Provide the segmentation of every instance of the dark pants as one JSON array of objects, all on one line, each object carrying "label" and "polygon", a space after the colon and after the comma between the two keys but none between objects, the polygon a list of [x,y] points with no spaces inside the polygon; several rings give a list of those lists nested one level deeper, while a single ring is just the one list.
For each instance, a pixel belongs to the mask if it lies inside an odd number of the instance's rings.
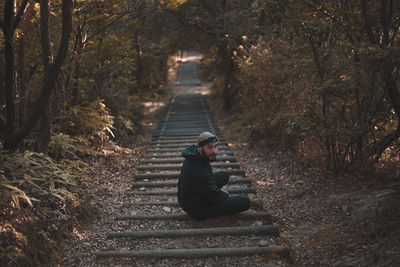
[{"label": "dark pants", "polygon": [[[248,197],[235,196],[231,196],[223,201],[223,202],[209,206],[202,214],[195,218],[200,220],[218,216],[228,215],[237,213],[245,211],[250,208],[250,201]],[[228,183],[229,179],[229,174],[223,171],[218,172],[214,172],[215,181],[218,188],[221,188]]]}]

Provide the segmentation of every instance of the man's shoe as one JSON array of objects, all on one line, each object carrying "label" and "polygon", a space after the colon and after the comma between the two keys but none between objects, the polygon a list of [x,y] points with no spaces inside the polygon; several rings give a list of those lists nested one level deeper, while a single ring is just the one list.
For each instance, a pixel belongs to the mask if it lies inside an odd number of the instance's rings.
[{"label": "man's shoe", "polygon": [[250,208],[255,210],[259,211],[263,210],[263,199],[260,197],[256,197],[252,199],[251,198],[250,204]]}]

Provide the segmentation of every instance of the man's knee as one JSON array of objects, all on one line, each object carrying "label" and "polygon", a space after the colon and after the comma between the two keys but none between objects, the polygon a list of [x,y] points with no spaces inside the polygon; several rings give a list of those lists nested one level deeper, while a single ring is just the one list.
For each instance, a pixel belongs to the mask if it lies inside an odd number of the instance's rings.
[{"label": "man's knee", "polygon": [[227,206],[229,206],[232,210],[236,212],[240,212],[248,210],[250,207],[250,199],[247,197],[237,196],[233,196],[228,199],[229,203]]}]

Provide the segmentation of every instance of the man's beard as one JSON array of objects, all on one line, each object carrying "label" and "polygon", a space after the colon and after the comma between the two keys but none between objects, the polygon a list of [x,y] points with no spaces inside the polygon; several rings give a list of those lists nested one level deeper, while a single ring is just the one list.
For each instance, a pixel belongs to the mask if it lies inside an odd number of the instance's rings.
[{"label": "man's beard", "polygon": [[208,162],[212,162],[216,161],[216,153],[210,154],[211,155],[206,155],[205,151],[204,153],[204,148],[202,148],[202,153],[204,158],[205,157]]},{"label": "man's beard", "polygon": [[208,161],[211,162],[217,161],[216,160],[216,154],[212,154],[208,156],[206,156]]}]

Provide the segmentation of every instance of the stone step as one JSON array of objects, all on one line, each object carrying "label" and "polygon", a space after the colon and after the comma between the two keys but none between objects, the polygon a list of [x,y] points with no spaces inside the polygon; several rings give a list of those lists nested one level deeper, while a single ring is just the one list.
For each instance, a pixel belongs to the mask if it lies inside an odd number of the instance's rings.
[{"label": "stone step", "polygon": [[202,258],[206,257],[229,256],[243,256],[264,255],[268,255],[275,258],[279,257],[290,258],[290,251],[286,248],[255,247],[237,247],[235,248],[203,248],[181,249],[153,250],[137,250],[131,251],[127,250],[111,251],[98,251],[97,254],[98,257],[134,257],[157,258]]},{"label": "stone step", "polygon": [[[177,220],[181,221],[194,220],[190,216],[182,212],[182,213],[155,214],[137,215],[120,215],[116,217],[116,220],[122,221],[127,220]],[[261,212],[246,211],[241,213],[232,215],[216,217],[219,219],[228,220],[265,220],[267,225],[272,223],[272,217],[269,213]]]},{"label": "stone step", "polygon": [[[178,151],[174,153],[161,151],[156,153],[154,152],[149,152],[144,155],[143,158],[171,158],[182,157],[181,154],[182,153]],[[218,152],[217,159],[220,157],[231,156],[235,155],[233,154],[235,153],[231,151],[227,151],[223,150]]]},{"label": "stone step", "polygon": [[[197,144],[197,138],[194,138],[190,139],[185,139],[167,140],[155,140],[150,143],[151,146],[169,144],[176,145],[184,143],[189,144],[187,145],[193,144]],[[227,141],[223,139],[219,138],[218,137],[219,142],[225,144],[227,144]]]},{"label": "stone step", "polygon": [[259,226],[252,226],[230,227],[209,228],[189,229],[166,230],[146,231],[137,231],[115,232],[110,233],[106,236],[109,238],[175,238],[188,237],[209,236],[226,235],[233,236],[240,235],[275,236],[279,236],[279,231],[277,227],[272,225],[261,225]]},{"label": "stone step", "polygon": [[186,122],[184,123],[176,124],[164,123],[157,126],[156,131],[163,129],[200,129],[205,128],[210,129],[216,129],[217,127],[218,126],[214,123],[209,122],[199,123],[190,122]]},{"label": "stone step", "polygon": [[[181,157],[177,158],[161,158],[155,159],[157,158],[151,159],[143,159],[139,160],[139,163],[142,164],[150,164],[169,163],[183,163],[183,162],[185,158]],[[235,157],[229,156],[217,156],[217,162],[227,162],[225,161],[235,162],[237,161]]]},{"label": "stone step", "polygon": [[[170,152],[182,152],[185,148],[186,150],[187,146],[180,146],[182,147],[170,148],[149,148],[145,151],[150,152],[165,152],[163,153]],[[219,153],[223,153],[225,151],[230,151],[230,148],[227,146],[221,145],[223,146],[218,146],[218,149]]]},{"label": "stone step", "polygon": [[123,203],[123,206],[127,207],[134,206],[179,206],[179,203],[176,201],[142,201],[140,202],[129,202]]},{"label": "stone step", "polygon": [[[175,165],[148,165],[144,166],[142,165],[137,167],[138,172],[139,171],[154,170],[180,170],[182,166],[182,164],[177,164]],[[240,164],[238,163],[220,163],[216,162],[218,163],[213,163],[212,166],[214,168],[231,168],[238,169],[240,168]]]},{"label": "stone step", "polygon": [[[185,148],[194,144],[197,144],[197,140],[196,142],[190,143],[189,142],[176,144],[175,142],[171,144],[172,143],[160,144],[155,144],[151,143],[149,147],[150,148],[180,148],[184,147]],[[223,141],[219,141],[218,144],[220,146],[227,146],[228,144],[228,143]]]},{"label": "stone step", "polygon": [[[143,195],[177,195],[177,191],[175,190],[155,190],[153,191],[140,191],[128,192],[127,194],[128,196]],[[230,194],[234,194],[249,193],[254,194],[256,193],[256,189],[251,187],[245,188],[247,187],[243,187],[239,188],[226,188],[226,189]]]},{"label": "stone step", "polygon": [[[188,142],[192,142],[197,143],[198,138],[199,134],[188,137],[182,136],[184,137],[175,136],[169,137],[171,136],[163,136],[152,138],[151,139],[152,142],[170,142],[168,143],[182,141]],[[226,141],[221,134],[220,136],[219,134],[218,139],[221,141]]]},{"label": "stone step", "polygon": [[[181,172],[165,172],[163,173],[140,173],[135,175],[135,177],[137,180],[142,179],[157,179],[161,178],[165,179],[172,178],[178,178],[180,173]],[[245,171],[240,169],[229,169],[227,170],[214,170],[214,172],[219,171],[224,171],[231,175],[245,176]]]},{"label": "stone step", "polygon": [[166,137],[173,137],[171,138],[178,137],[189,137],[194,138],[198,137],[201,132],[204,131],[208,131],[218,136],[222,135],[221,134],[220,132],[212,131],[214,130],[209,130],[199,129],[199,131],[187,132],[155,132],[152,136],[153,138],[158,137],[158,138],[163,136]]},{"label": "stone step", "polygon": [[[160,181],[152,182],[148,181],[142,182],[134,182],[132,186],[133,187],[160,187],[177,186],[178,182],[177,180],[173,180],[169,181]],[[231,178],[228,183],[229,184],[251,184],[251,179],[247,178]]]}]

